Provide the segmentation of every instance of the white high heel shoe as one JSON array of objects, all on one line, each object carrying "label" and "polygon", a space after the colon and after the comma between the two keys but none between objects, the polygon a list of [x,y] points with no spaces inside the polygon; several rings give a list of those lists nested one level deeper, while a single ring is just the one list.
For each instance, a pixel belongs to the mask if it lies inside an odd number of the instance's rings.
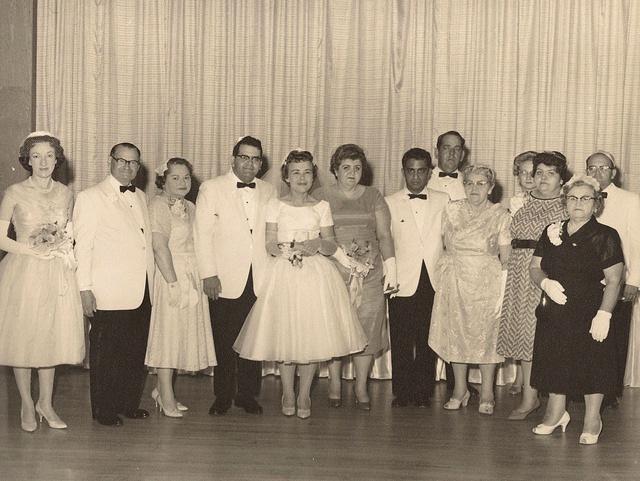
[{"label": "white high heel shoe", "polygon": [[166,410],[163,404],[160,396],[158,391],[154,389],[152,392],[152,397],[154,400],[161,413],[168,417],[175,418],[180,418],[184,417],[181,411],[178,409],[171,411]]},{"label": "white high heel shoe", "polygon": [[559,425],[564,433],[567,425],[570,421],[570,416],[566,410],[561,417],[558,422],[552,425],[539,424],[532,429],[533,433],[539,435],[548,435],[552,434]]},{"label": "white high heel shoe", "polygon": [[49,417],[42,411],[38,402],[35,406],[35,410],[39,418],[39,420],[42,424],[43,419],[45,420],[50,428],[57,429],[65,429],[69,426],[65,422],[61,420],[57,414],[52,410]]},{"label": "white high heel shoe", "polygon": [[591,445],[596,444],[598,443],[599,435],[601,434],[603,425],[601,420],[599,430],[597,434],[594,434],[586,432],[582,432],[579,439],[579,444],[586,445]]},{"label": "white high heel shoe", "polygon": [[[159,397],[159,393],[157,388],[154,388],[151,393],[151,397],[155,402],[157,408],[158,406],[157,398]],[[178,412],[179,411],[187,411],[190,409],[189,408],[178,401],[176,399],[176,404]]]},{"label": "white high heel shoe", "polygon": [[458,410],[462,407],[467,407],[470,397],[470,392],[466,391],[462,398],[463,399],[458,399],[451,397],[443,406],[444,409],[449,410]]}]

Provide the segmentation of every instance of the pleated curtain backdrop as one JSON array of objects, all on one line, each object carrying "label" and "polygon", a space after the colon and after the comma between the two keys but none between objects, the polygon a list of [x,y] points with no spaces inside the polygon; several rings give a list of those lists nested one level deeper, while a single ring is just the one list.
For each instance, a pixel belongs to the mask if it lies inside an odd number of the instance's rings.
[{"label": "pleated curtain backdrop", "polygon": [[77,191],[98,182],[106,175],[109,148],[118,141],[132,141],[140,147],[148,170],[147,193],[154,195],[152,170],[171,156],[184,156],[194,163],[196,177],[202,180],[227,172],[233,144],[239,136],[250,134],[262,139],[271,169],[264,178],[279,184],[279,163],[293,147],[309,148],[319,164],[322,182],[330,181],[328,167],[331,152],[341,143],[354,142],[363,146],[373,167],[373,184],[387,195],[403,186],[399,159],[408,148],[418,146],[433,152],[436,135],[450,129],[459,130],[468,141],[470,162],[493,165],[505,200],[516,190],[511,168],[513,155],[526,150],[557,150],[565,152],[574,171],[583,171],[585,157],[596,149],[607,149],[618,158],[624,187],[640,191],[640,0],[50,0],[37,1],[36,127],[59,135],[70,160],[69,184]]}]

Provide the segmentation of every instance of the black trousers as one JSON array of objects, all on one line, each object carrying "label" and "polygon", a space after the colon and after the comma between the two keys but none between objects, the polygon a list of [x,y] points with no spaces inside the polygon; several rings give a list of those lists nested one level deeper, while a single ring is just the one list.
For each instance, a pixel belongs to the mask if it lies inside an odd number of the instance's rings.
[{"label": "black trousers", "polygon": [[612,314],[610,329],[610,335],[614,338],[616,349],[616,356],[617,378],[615,396],[622,397],[624,386],[624,377],[628,352],[630,331],[630,324],[632,313],[632,302],[628,302],[618,301]]},{"label": "black trousers", "polygon": [[253,399],[260,394],[262,362],[241,359],[232,347],[256,299],[253,287],[252,272],[250,271],[244,291],[239,298],[235,299],[218,298],[217,300],[209,300],[212,328],[218,366],[214,366],[214,392],[217,401],[228,402],[235,398]]},{"label": "black trousers", "polygon": [[428,398],[432,395],[435,383],[435,372],[437,357],[435,353],[428,345],[428,341],[431,313],[434,297],[434,291],[426,267],[423,261],[417,290],[412,297],[394,297],[389,300],[389,315],[392,367],[392,387],[395,397],[409,401],[419,398]]},{"label": "black trousers", "polygon": [[144,388],[147,372],[144,364],[149,330],[151,306],[147,284],[142,303],[138,308],[130,310],[97,310],[90,320],[90,390],[92,413],[94,418],[98,416],[111,416],[138,408]]}]

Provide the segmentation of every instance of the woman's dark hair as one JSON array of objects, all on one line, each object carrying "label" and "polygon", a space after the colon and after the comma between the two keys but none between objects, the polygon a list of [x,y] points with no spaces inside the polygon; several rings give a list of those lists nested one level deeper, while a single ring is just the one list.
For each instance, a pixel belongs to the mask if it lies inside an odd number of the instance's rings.
[{"label": "woman's dark hair", "polygon": [[159,189],[163,189],[164,185],[166,181],[166,177],[169,173],[171,166],[176,165],[184,165],[188,170],[191,177],[193,174],[193,168],[191,163],[187,160],[183,158],[175,157],[169,159],[166,163],[166,169],[162,175],[156,174],[155,184]]},{"label": "woman's dark hair", "polygon": [[281,167],[281,177],[284,182],[288,184],[287,180],[289,173],[289,164],[294,163],[306,162],[307,161],[312,163],[313,173],[313,180],[315,181],[317,174],[317,167],[313,160],[312,154],[308,151],[296,150],[292,150],[287,156]]},{"label": "woman's dark hair", "polygon": [[568,176],[567,161],[565,156],[561,153],[557,151],[545,151],[543,152],[538,152],[533,159],[533,171],[535,176],[538,165],[543,164],[551,167],[555,167],[558,174],[563,182],[566,182]]},{"label": "woman's dark hair", "polygon": [[23,168],[30,172],[34,171],[29,163],[30,158],[29,156],[31,148],[38,143],[48,143],[55,149],[56,165],[54,166],[54,170],[58,168],[62,163],[66,161],[64,150],[61,145],[59,139],[48,134],[44,134],[38,135],[31,136],[25,139],[19,150],[19,161]]},{"label": "woman's dark hair", "polygon": [[343,160],[347,159],[360,160],[362,167],[362,176],[361,183],[369,171],[369,166],[364,152],[362,148],[355,144],[344,144],[337,147],[330,160],[330,171],[337,179],[337,171]]}]

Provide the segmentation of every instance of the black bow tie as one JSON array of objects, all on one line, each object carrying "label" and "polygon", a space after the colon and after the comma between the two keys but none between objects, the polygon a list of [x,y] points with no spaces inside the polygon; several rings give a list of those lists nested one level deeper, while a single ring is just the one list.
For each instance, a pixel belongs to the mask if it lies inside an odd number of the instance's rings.
[{"label": "black bow tie", "polygon": [[608,193],[606,192],[601,192],[601,197],[604,198],[602,199],[607,198]]},{"label": "black bow tie", "polygon": [[255,182],[247,183],[241,182],[237,182],[237,188],[249,188],[253,189],[256,187],[256,183]]},{"label": "black bow tie", "polygon": [[136,188],[135,186],[131,185],[126,186],[120,185],[119,188],[120,192],[123,193],[127,191],[127,190],[131,192],[135,192]]},{"label": "black bow tie", "polygon": [[425,194],[417,194],[409,193],[408,196],[410,200],[413,199],[418,199],[425,200],[427,199],[427,195]]},{"label": "black bow tie", "polygon": [[439,177],[445,177],[458,178],[458,173],[456,172],[449,173],[440,171],[438,174]]}]

